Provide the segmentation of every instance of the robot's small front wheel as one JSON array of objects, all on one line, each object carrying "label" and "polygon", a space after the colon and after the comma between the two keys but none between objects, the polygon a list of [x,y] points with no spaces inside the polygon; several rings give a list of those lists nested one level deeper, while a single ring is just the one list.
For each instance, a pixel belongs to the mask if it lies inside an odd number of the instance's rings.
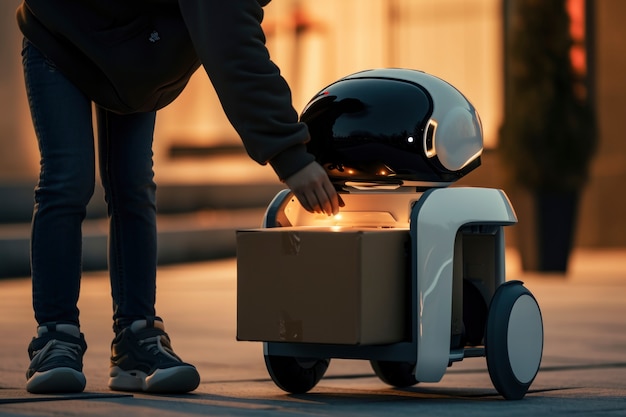
[{"label": "robot's small front wheel", "polygon": [[330,359],[306,358],[300,358],[284,356],[265,355],[265,364],[271,378],[278,387],[287,392],[295,394],[305,393],[312,389],[323,377],[330,363]]},{"label": "robot's small front wheel", "polygon": [[379,379],[389,385],[399,388],[409,387],[418,383],[414,375],[415,367],[415,363],[405,362],[381,361],[371,360],[370,363],[372,368]]},{"label": "robot's small front wheel", "polygon": [[486,325],[485,342],[485,354],[490,377],[495,388],[505,399],[516,400],[524,397],[539,370],[543,347],[543,325],[541,313],[537,302],[533,295],[523,285],[520,281],[511,281],[503,284],[496,290],[491,302]]}]

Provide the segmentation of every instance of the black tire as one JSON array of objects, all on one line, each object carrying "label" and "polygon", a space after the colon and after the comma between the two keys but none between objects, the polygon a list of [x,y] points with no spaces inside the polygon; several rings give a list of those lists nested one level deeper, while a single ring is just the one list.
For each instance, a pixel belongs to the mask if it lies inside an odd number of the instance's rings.
[{"label": "black tire", "polygon": [[529,290],[524,287],[520,281],[510,281],[500,286],[496,291],[490,304],[485,336],[485,352],[489,374],[492,382],[497,391],[507,400],[519,400],[525,396],[537,373],[540,366],[543,347],[543,324],[540,310],[536,300]]},{"label": "black tire", "polygon": [[412,386],[418,383],[414,375],[415,367],[415,363],[387,361],[379,361],[371,360],[370,363],[372,368],[379,379],[389,385],[399,388],[403,388]]},{"label": "black tire", "polygon": [[287,392],[295,394],[305,393],[312,389],[323,377],[330,363],[330,359],[304,358],[299,358],[283,356],[265,355],[265,364],[271,378],[278,387]]}]

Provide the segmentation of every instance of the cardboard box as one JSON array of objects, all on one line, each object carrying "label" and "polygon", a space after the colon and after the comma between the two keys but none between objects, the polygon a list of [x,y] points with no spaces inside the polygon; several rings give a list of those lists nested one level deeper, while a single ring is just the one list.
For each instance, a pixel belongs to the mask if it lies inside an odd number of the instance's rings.
[{"label": "cardboard box", "polygon": [[241,230],[237,232],[237,339],[252,341],[320,343],[357,345],[394,343],[405,340],[410,262],[408,255],[410,240],[408,229],[280,227],[281,228]]}]

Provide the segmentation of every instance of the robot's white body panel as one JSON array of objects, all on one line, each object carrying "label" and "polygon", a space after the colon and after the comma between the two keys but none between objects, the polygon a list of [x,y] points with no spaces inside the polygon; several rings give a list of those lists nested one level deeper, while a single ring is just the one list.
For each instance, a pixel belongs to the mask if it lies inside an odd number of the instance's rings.
[{"label": "robot's white body panel", "polygon": [[[479,224],[509,225],[516,222],[516,218],[506,196],[500,190],[480,188],[447,188],[430,190],[417,203],[413,211],[412,222],[415,232],[417,299],[418,305],[417,332],[416,379],[425,382],[438,382],[444,374],[450,359],[448,355],[442,354],[450,344],[450,328],[446,323],[451,323],[452,301],[453,263],[455,241],[458,232],[464,225]],[[499,276],[504,280],[504,271],[499,271]]]}]

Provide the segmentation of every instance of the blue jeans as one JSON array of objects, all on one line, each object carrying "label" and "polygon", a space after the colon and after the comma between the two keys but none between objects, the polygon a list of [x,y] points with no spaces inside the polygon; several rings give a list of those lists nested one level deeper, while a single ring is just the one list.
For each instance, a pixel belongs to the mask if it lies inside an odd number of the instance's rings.
[{"label": "blue jeans", "polygon": [[[36,321],[40,324],[52,322],[79,324],[78,302],[82,267],[82,223],[85,217],[87,205],[94,192],[96,167],[92,110],[92,102],[57,70],[31,43],[25,40],[22,52],[26,89],[40,153],[40,176],[35,191],[35,203],[32,223],[31,254],[33,305]],[[155,315],[156,271],[156,186],[153,180],[152,144],[155,121],[155,112],[120,115],[95,106],[100,177],[105,193],[109,223],[108,258],[113,306],[114,329],[119,330],[133,320]]]}]

